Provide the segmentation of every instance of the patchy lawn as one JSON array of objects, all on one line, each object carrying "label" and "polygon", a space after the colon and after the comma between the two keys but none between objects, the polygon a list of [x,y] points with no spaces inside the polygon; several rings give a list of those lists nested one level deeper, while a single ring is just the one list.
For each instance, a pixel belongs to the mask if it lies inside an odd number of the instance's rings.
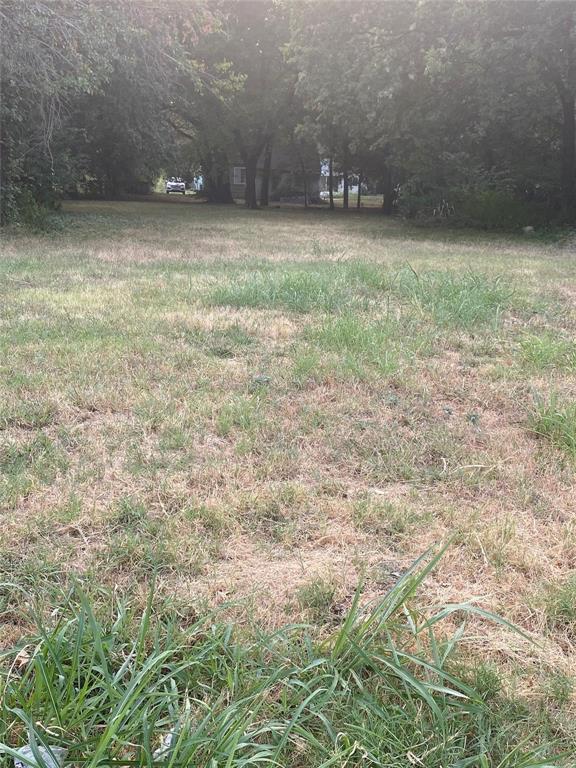
[{"label": "patchy lawn", "polygon": [[465,658],[496,672],[505,689],[540,711],[542,728],[574,745],[574,682],[576,671],[576,370],[575,251],[525,240],[411,230],[372,213],[276,210],[254,212],[183,202],[68,203],[65,230],[58,235],[7,237],[0,262],[0,581],[13,584],[2,591],[0,642],[6,648],[28,629],[18,613],[27,589],[41,594],[47,605],[74,573],[90,584],[119,585],[142,600],[155,573],[159,595],[170,595],[178,605],[203,607],[233,602],[226,610],[240,620],[253,617],[269,628],[304,619],[325,628],[342,616],[362,580],[367,598],[381,595],[428,546],[453,538],[447,553],[426,583],[419,600],[428,606],[470,600],[520,626],[537,644],[478,617],[464,642]]}]

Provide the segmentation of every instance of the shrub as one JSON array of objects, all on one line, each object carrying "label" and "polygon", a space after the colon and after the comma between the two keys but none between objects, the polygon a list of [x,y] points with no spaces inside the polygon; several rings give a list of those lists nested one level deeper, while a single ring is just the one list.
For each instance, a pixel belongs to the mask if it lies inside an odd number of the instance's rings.
[{"label": "shrub", "polygon": [[511,190],[494,188],[474,189],[456,187],[444,189],[428,189],[424,191],[418,186],[404,185],[400,190],[397,203],[398,211],[407,218],[419,220],[427,224],[447,224],[455,226],[467,226],[490,230],[501,230],[516,231],[526,226],[532,226],[538,228],[547,227],[555,221],[557,214],[544,202],[527,201],[520,199]]},{"label": "shrub", "polygon": [[460,223],[488,230],[518,230],[525,226],[541,227],[549,224],[553,217],[550,208],[543,203],[527,202],[514,197],[511,193],[497,190],[485,190],[476,192],[456,192],[450,197],[454,200],[455,215]]},{"label": "shrub", "polygon": [[7,216],[7,223],[15,223],[33,232],[41,232],[61,230],[63,223],[61,218],[54,213],[58,207],[57,200],[52,196],[42,200],[37,199],[29,188],[24,187],[15,193],[13,197],[13,203]]}]

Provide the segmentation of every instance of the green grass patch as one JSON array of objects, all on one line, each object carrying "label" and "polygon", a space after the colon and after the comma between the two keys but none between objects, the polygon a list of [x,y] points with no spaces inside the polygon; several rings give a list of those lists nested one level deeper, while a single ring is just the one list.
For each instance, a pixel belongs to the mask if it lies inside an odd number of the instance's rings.
[{"label": "green grass patch", "polygon": [[0,445],[0,508],[4,505],[13,506],[36,485],[40,484],[45,485],[51,484],[56,478],[58,474],[65,471],[68,465],[68,461],[59,444],[41,431],[31,438],[22,442],[6,441]]},{"label": "green grass patch", "polygon": [[279,309],[300,314],[314,311],[332,313],[364,306],[370,300],[378,300],[394,286],[394,272],[377,265],[360,262],[336,263],[314,262],[309,264],[298,264],[281,267],[273,265],[264,269],[260,267],[249,273],[239,273],[234,282],[215,287],[208,293],[208,304],[220,306],[245,307],[261,309]]},{"label": "green grass patch", "polygon": [[209,354],[221,359],[234,358],[246,352],[246,350],[255,345],[256,341],[256,337],[246,332],[242,327],[237,324],[233,324],[219,329],[215,329],[208,335],[206,348]]},{"label": "green grass patch", "polygon": [[389,539],[398,541],[414,532],[421,526],[430,521],[430,516],[403,505],[394,504],[388,501],[375,499],[369,496],[365,496],[354,503],[353,510],[353,518],[356,527],[368,534],[385,537]]},{"label": "green grass patch", "polygon": [[398,294],[408,300],[417,312],[431,315],[435,323],[441,326],[452,326],[468,330],[478,325],[497,325],[501,319],[502,313],[510,307],[514,293],[509,282],[500,277],[492,278],[482,274],[472,272],[458,273],[451,271],[426,270],[419,272],[405,267],[396,275],[393,290]]},{"label": "green grass patch", "polygon": [[336,590],[336,586],[333,580],[326,578],[316,578],[303,585],[297,590],[296,599],[300,608],[311,622],[319,625],[328,623],[335,618],[333,613]]},{"label": "green grass patch", "polygon": [[556,584],[549,584],[545,590],[543,599],[548,625],[553,630],[567,630],[571,634],[576,636],[576,573],[564,581]]},{"label": "green grass patch", "polygon": [[303,336],[308,345],[294,349],[292,378],[299,387],[312,380],[319,380],[326,377],[341,379],[351,378],[360,380],[391,375],[397,371],[408,358],[412,358],[415,353],[427,347],[427,339],[408,321],[401,323],[394,319],[347,311],[339,315],[328,317],[317,325],[308,325]]},{"label": "green grass patch", "polygon": [[549,333],[541,336],[527,335],[520,343],[520,347],[522,360],[525,365],[538,370],[544,370],[552,368],[558,368],[572,370],[576,369],[576,344],[572,341],[564,338],[560,335]]},{"label": "green grass patch", "polygon": [[351,352],[371,360],[381,362],[386,360],[387,354],[397,344],[398,328],[396,324],[390,321],[361,316],[357,314],[348,313],[336,318],[328,320],[317,328],[310,329],[307,336],[323,349],[339,352]]},{"label": "green grass patch", "polygon": [[216,286],[209,295],[209,303],[220,306],[243,307],[262,309],[281,309],[297,313],[307,313],[313,311],[333,312],[350,305],[353,297],[338,274],[334,277],[327,274],[308,271],[291,270],[291,271],[275,271],[267,273],[257,273],[240,278],[233,284]]},{"label": "green grass patch", "polygon": [[131,579],[137,580],[168,572],[175,567],[176,560],[164,522],[160,519],[151,516],[143,503],[131,498],[120,499],[109,520],[107,528],[108,540],[105,547],[98,554],[98,566],[105,571],[127,576]]},{"label": "green grass patch", "polygon": [[13,427],[32,430],[39,429],[52,423],[55,419],[57,415],[57,408],[53,403],[22,400],[13,404],[5,404],[0,407],[0,431]]},{"label": "green grass patch", "polygon": [[294,526],[298,511],[308,511],[309,507],[306,494],[301,488],[290,483],[281,483],[257,494],[251,493],[241,495],[238,501],[237,510],[238,518],[246,532],[252,534],[257,531],[266,540],[288,544],[294,531]]},{"label": "green grass patch", "polygon": [[237,431],[254,434],[263,423],[264,419],[262,412],[262,403],[261,398],[256,396],[235,396],[229,399],[218,408],[215,419],[217,434],[223,437],[228,437],[233,431]]},{"label": "green grass patch", "polygon": [[459,434],[444,423],[422,423],[412,418],[407,414],[399,414],[399,420],[406,423],[386,423],[381,425],[358,423],[355,429],[338,448],[338,454],[343,453],[352,459],[358,475],[368,477],[377,482],[394,482],[401,481],[424,482],[436,482],[450,477],[449,472],[463,460],[464,454]]},{"label": "green grass patch", "polygon": [[535,434],[547,440],[553,445],[561,449],[572,458],[576,458],[576,403],[561,404],[556,396],[552,396],[548,402],[541,401],[537,402],[535,409],[529,420],[530,427]]},{"label": "green grass patch", "polygon": [[[34,629],[24,644],[3,653],[4,660],[15,672],[0,681],[0,750],[7,759],[17,756],[16,750],[29,742],[37,752],[56,746],[67,751],[67,763],[92,768],[104,765],[236,766],[261,765],[314,768],[343,765],[404,766],[409,753],[411,762],[433,768],[460,765],[544,766],[553,754],[554,744],[539,747],[532,722],[499,721],[496,705],[450,668],[462,631],[447,641],[435,633],[443,611],[426,618],[415,611],[412,598],[435,560],[408,571],[381,602],[361,611],[358,594],[340,625],[321,642],[302,627],[288,627],[269,635],[236,630],[214,613],[194,618],[184,628],[177,610],[151,596],[144,614],[136,615],[124,599],[101,592],[95,603],[77,588],[61,597],[58,613],[45,620],[43,610],[32,611]],[[311,590],[312,604],[323,607],[330,596],[324,588]]]}]

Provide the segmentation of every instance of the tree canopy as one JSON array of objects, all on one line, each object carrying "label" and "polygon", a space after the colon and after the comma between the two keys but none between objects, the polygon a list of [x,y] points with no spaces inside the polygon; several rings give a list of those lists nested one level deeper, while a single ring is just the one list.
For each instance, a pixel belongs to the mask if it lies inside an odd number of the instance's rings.
[{"label": "tree canopy", "polygon": [[570,0],[536,0],[496,3],[479,0],[410,0],[403,2],[332,0],[203,0],[133,3],[128,0],[26,0],[1,0],[0,9],[2,56],[1,149],[2,221],[16,219],[27,206],[46,205],[61,195],[81,192],[112,197],[151,181],[166,169],[191,169],[202,174],[208,200],[231,203],[230,164],[246,167],[246,205],[268,204],[266,194],[256,197],[257,168],[265,174],[273,146],[308,147],[294,155],[309,158],[311,141],[319,157],[343,180],[345,208],[349,203],[349,177],[355,177],[359,186],[381,194],[385,213],[396,208],[411,216],[446,199],[463,211],[499,209],[514,223],[518,205],[548,219],[573,222],[576,218],[576,5]]}]

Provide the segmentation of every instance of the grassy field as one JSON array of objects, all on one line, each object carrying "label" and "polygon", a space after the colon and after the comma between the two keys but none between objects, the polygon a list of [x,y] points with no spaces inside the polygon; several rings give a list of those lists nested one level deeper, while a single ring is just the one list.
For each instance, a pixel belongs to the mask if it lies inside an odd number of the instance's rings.
[{"label": "grassy field", "polygon": [[[508,744],[526,737],[526,746],[555,742],[553,752],[575,750],[576,600],[576,253],[574,246],[413,229],[373,214],[275,209],[253,212],[182,201],[67,204],[60,234],[5,236],[0,263],[0,583],[0,645],[10,666],[11,707],[46,706],[46,690],[34,675],[63,674],[50,653],[39,668],[27,667],[34,642],[16,655],[10,650],[36,629],[30,615],[35,595],[43,627],[36,643],[72,649],[79,635],[90,648],[104,621],[102,659],[141,658],[147,634],[157,638],[155,670],[163,670],[165,638],[193,626],[194,645],[223,659],[217,670],[201,666],[195,679],[223,723],[236,722],[236,731],[224,729],[219,750],[182,753],[199,765],[251,765],[260,759],[287,765],[529,766]],[[456,671],[501,718],[473,730],[469,712],[436,711],[423,692],[395,676],[386,717],[397,718],[395,753],[378,754],[384,739],[375,710],[358,708],[352,725],[337,685],[360,685],[362,675],[336,639],[320,690],[332,690],[332,737],[321,737],[307,722],[287,731],[267,725],[250,743],[274,745],[266,755],[240,749],[249,711],[260,719],[262,702],[295,701],[288,722],[317,698],[310,671],[326,654],[297,641],[300,657],[289,665],[290,694],[275,676],[278,659],[290,655],[273,632],[289,623],[307,623],[311,643],[331,637],[351,608],[357,588],[362,585],[360,605],[380,600],[423,551],[450,540],[449,547],[412,600],[413,577],[389,601],[400,607],[407,596],[428,617],[442,606],[470,601],[520,627],[524,634],[474,614],[456,648],[444,643],[462,623],[462,612],[448,612],[435,642],[426,628],[412,635],[435,658],[450,646],[450,675]],[[156,621],[168,599],[178,619],[153,633],[145,616],[128,653],[131,620],[102,586],[143,608],[153,579]],[[232,646],[224,622],[231,621],[253,639],[255,623],[266,636],[266,650]],[[73,576],[107,616],[91,619],[83,597],[62,598]],[[5,711],[0,725],[14,745],[26,719]],[[478,748],[467,727],[489,745],[483,758],[464,762]],[[243,688],[266,667],[265,681],[250,698]],[[375,635],[349,646],[377,656]],[[426,728],[414,733],[414,716],[432,706]],[[442,714],[443,748],[430,746]],[[78,729],[61,723],[53,732],[79,738]],[[245,707],[230,712],[235,690]],[[125,752],[136,737],[132,731],[121,742]],[[204,623],[217,610],[217,631]],[[142,676],[137,685],[165,687]],[[72,660],[67,674],[80,675]]]}]

